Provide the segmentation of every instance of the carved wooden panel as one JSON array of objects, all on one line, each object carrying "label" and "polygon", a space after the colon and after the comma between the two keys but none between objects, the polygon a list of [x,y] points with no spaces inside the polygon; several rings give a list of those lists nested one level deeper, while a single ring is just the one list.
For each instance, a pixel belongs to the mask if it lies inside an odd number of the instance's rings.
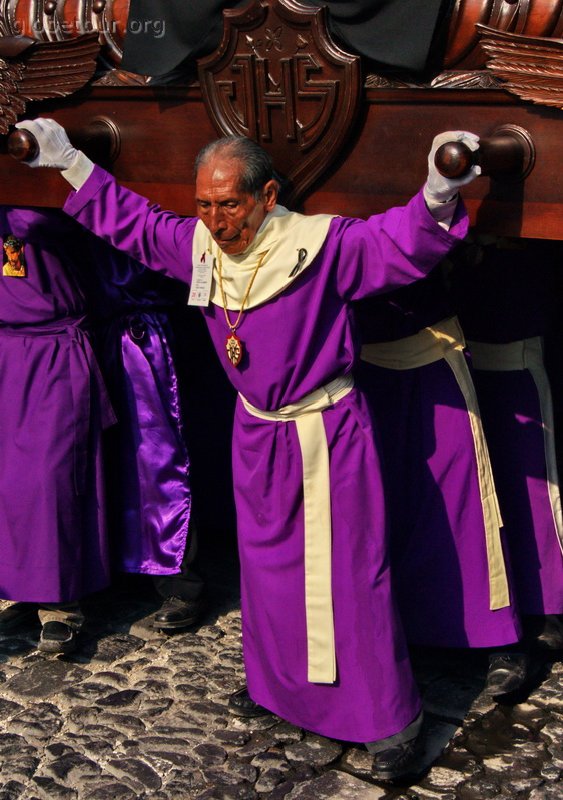
[{"label": "carved wooden panel", "polygon": [[27,101],[34,101],[57,97],[61,98],[73,93],[84,86],[94,74],[99,48],[98,38],[95,33],[63,41],[41,42],[25,37],[0,37],[0,134],[5,134],[16,121],[18,116],[25,112]]},{"label": "carved wooden panel", "polygon": [[[563,113],[557,109],[525,103],[507,91],[487,89],[424,87],[411,88],[406,80],[399,90],[382,81],[362,87],[360,112],[346,135],[346,124],[356,109],[342,74],[358,67],[354,61],[341,63],[340,53],[318,26],[319,12],[308,7],[303,18],[298,0],[272,0],[270,9],[277,8],[278,18],[267,17],[267,0],[255,1],[246,12],[244,26],[229,20],[230,31],[215,57],[208,58],[212,87],[227,130],[251,134],[269,149],[280,172],[304,179],[288,202],[306,212],[319,211],[364,217],[408,200],[425,179],[427,151],[435,133],[455,127],[471,130],[483,137],[490,137],[500,126],[516,125],[528,132],[538,155],[527,178],[516,183],[483,177],[462,191],[476,229],[502,235],[563,239],[563,184],[560,176],[563,139]],[[115,125],[121,142],[120,154],[114,154],[111,170],[119,180],[164,206],[185,214],[194,214],[193,161],[198,150],[222,130],[217,121],[211,122],[209,96],[204,104],[200,86],[194,83],[188,86],[89,87],[68,98],[38,103],[26,111],[55,118],[68,129],[80,147],[84,130],[101,118]],[[59,206],[68,192],[68,184],[53,170],[31,170],[4,154],[0,156],[0,203]],[[319,141],[333,148],[328,168]],[[528,12],[549,8],[529,1]],[[305,30],[292,20],[293,16],[308,20]],[[286,53],[292,53],[298,64],[286,62]],[[477,9],[475,3],[466,2],[463,7]],[[0,0],[1,11],[9,0]]]},{"label": "carved wooden panel", "polygon": [[342,149],[353,127],[360,106],[361,82],[359,58],[343,52],[331,39],[328,33],[324,8],[314,9],[295,0],[258,0],[244,11],[225,11],[225,29],[221,45],[217,52],[199,62],[199,76],[204,101],[210,117],[220,135],[244,135],[253,139],[270,152],[288,185],[284,200],[291,205],[325,171]]}]

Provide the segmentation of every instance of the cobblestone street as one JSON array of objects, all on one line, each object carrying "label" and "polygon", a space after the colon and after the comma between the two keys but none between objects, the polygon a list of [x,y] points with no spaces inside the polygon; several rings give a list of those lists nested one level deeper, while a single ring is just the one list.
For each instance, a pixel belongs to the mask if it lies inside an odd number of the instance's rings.
[{"label": "cobblestone street", "polygon": [[437,760],[415,783],[389,787],[370,780],[370,755],[361,747],[324,739],[271,717],[244,722],[227,714],[227,696],[244,682],[240,643],[240,614],[236,579],[230,579],[231,589],[212,589],[213,601],[201,627],[169,637],[151,628],[149,615],[159,606],[156,598],[122,585],[83,604],[89,620],[73,656],[48,656],[35,651],[40,627],[33,613],[13,630],[0,633],[0,800],[75,800],[132,800],[137,797],[158,800],[245,800],[252,797],[267,800],[375,800],[379,798],[463,800],[555,800],[563,795],[563,665],[555,656],[538,654],[536,684],[516,703],[500,705],[481,694],[486,665],[483,653],[415,652],[413,656],[426,707],[424,764]]}]

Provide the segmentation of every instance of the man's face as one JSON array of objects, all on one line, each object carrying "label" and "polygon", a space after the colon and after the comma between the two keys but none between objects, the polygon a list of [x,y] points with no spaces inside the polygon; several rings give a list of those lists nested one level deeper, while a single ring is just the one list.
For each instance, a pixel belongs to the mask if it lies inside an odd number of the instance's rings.
[{"label": "man's face", "polygon": [[5,250],[8,261],[12,267],[19,267],[20,263],[20,250],[9,246],[4,249]]},{"label": "man's face", "polygon": [[239,160],[216,157],[199,167],[196,182],[196,197],[197,213],[222,251],[229,255],[236,255],[244,252],[253,240],[266,215],[275,207],[277,196],[277,186],[275,181],[269,181],[264,187],[261,198],[257,200],[250,194],[241,191],[239,187],[242,166]]}]

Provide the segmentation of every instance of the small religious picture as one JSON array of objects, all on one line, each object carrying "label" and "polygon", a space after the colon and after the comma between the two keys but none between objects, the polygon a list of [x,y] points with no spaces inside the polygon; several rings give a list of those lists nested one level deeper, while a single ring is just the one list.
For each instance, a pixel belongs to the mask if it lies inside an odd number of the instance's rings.
[{"label": "small religious picture", "polygon": [[24,252],[24,242],[11,234],[4,239],[3,248],[5,256],[5,260],[3,264],[2,272],[3,276],[16,277],[27,277],[27,273]]}]

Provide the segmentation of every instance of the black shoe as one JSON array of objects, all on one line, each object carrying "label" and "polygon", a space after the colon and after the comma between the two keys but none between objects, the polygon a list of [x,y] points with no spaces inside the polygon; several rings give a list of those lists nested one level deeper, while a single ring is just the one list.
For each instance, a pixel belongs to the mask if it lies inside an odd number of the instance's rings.
[{"label": "black shoe", "polygon": [[230,713],[236,716],[250,718],[262,717],[271,713],[267,709],[253,701],[250,697],[246,685],[229,696],[228,709]]},{"label": "black shoe", "polygon": [[154,627],[165,631],[170,630],[176,630],[190,626],[199,622],[204,612],[204,601],[201,599],[190,599],[186,600],[176,597],[170,597],[165,600],[160,609],[154,616]]},{"label": "black shoe", "polygon": [[393,781],[417,775],[415,764],[420,755],[420,738],[416,737],[406,742],[395,745],[374,754],[374,758],[372,764],[372,777],[377,780],[388,781]]},{"label": "black shoe", "polygon": [[42,627],[38,648],[42,652],[67,654],[75,650],[76,644],[77,631],[69,625],[59,621],[48,621]]},{"label": "black shoe", "polygon": [[494,696],[506,695],[516,691],[523,687],[529,677],[530,661],[527,653],[519,653],[499,652],[492,654],[489,658],[489,667],[486,679],[485,692]]}]

